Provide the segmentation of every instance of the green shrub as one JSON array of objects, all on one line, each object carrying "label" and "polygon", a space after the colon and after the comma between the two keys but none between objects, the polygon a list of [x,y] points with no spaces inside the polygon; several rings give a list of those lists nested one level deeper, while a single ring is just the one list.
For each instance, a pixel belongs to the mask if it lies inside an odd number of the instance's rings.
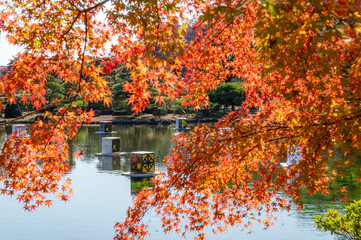
[{"label": "green shrub", "polygon": [[329,231],[333,234],[339,235],[352,240],[361,240],[361,200],[355,201],[349,205],[344,208],[344,215],[334,209],[329,209],[327,213],[323,216],[317,215],[314,220],[318,229],[318,230]]},{"label": "green shrub", "polygon": [[226,106],[226,107],[231,106],[232,106],[232,110],[234,110],[236,105],[237,106],[241,106],[241,105],[245,99],[245,94],[244,89],[242,83],[238,82],[233,82],[235,83],[224,83],[218,86],[218,88],[214,91],[209,92],[209,96],[210,100],[211,103],[215,103]]}]

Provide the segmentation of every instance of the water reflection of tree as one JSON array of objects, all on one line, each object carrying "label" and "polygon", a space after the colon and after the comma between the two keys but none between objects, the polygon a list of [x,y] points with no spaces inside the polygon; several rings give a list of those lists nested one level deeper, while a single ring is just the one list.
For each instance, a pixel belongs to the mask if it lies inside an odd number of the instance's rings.
[{"label": "water reflection of tree", "polygon": [[155,160],[157,164],[161,164],[165,156],[169,154],[171,150],[171,140],[175,132],[171,130],[169,126],[159,126],[161,125],[154,126],[148,125],[150,126],[136,126],[115,128],[119,131],[121,140],[122,151],[128,152],[135,151],[150,151],[155,152]]},{"label": "water reflection of tree", "polygon": [[1,126],[0,129],[0,141],[1,145],[5,142],[6,138],[6,134],[7,136],[5,126]]},{"label": "water reflection of tree", "polygon": [[[90,161],[92,162],[94,155],[94,153],[101,152],[100,136],[95,133],[99,130],[99,126],[84,126],[79,132],[76,138],[72,141],[71,148],[71,153],[81,150],[83,153],[82,161]],[[73,157],[73,154],[71,154],[71,157]]]},{"label": "water reflection of tree", "polygon": [[131,195],[134,196],[136,195],[145,187],[153,188],[152,180],[153,179],[149,177],[145,178],[138,178],[132,177],[130,178],[131,190]]},{"label": "water reflection of tree", "polygon": [[[113,125],[113,131],[118,132],[112,135],[115,137],[120,137],[121,147],[121,152],[146,151],[150,151],[155,152],[156,169],[162,168],[163,158],[170,153],[172,147],[171,142],[174,132],[170,126],[157,125],[125,126]],[[79,131],[77,138],[73,140],[70,149],[71,154],[82,149],[83,155],[82,161],[93,162],[96,158],[93,154],[101,152],[101,147],[100,136],[95,133],[99,130],[99,126],[85,126]]]},{"label": "water reflection of tree", "polygon": [[155,163],[156,169],[163,169],[163,160],[166,155],[170,154],[172,146],[171,144],[171,140],[174,134],[174,133],[169,126],[162,126],[160,125],[154,126],[148,125],[150,126],[135,126],[124,128],[119,129],[121,135],[121,139],[122,149],[127,152],[138,151],[150,151],[155,153]]},{"label": "water reflection of tree", "polygon": [[[329,166],[332,166],[335,161],[350,162],[350,166],[346,168],[340,168],[336,169],[338,174],[335,179],[336,181],[330,185],[330,193],[327,195],[323,195],[319,193],[311,196],[304,192],[303,191],[302,198],[304,203],[308,204],[317,202],[319,204],[334,202],[334,200],[340,201],[340,196],[338,191],[343,187],[346,187],[347,192],[346,195],[349,199],[344,203],[346,204],[355,200],[359,200],[361,195],[361,182],[359,182],[361,163],[361,157],[359,152],[351,152],[345,155],[341,149],[336,148],[334,152],[334,156],[331,160]],[[331,173],[334,169],[330,168]],[[343,204],[340,204],[342,209]]]},{"label": "water reflection of tree", "polygon": [[[336,180],[331,186],[332,191],[327,195],[323,195],[319,193],[312,195],[307,194],[304,190],[301,195],[304,206],[303,210],[297,213],[297,218],[302,224],[306,223],[310,223],[314,224],[313,221],[315,215],[321,215],[327,212],[328,209],[333,209],[342,210],[346,204],[348,204],[354,200],[359,200],[361,195],[361,184],[358,180],[360,174],[359,170],[361,166],[361,158],[359,152],[352,152],[346,155],[339,149],[335,149],[335,153],[333,158],[330,164],[331,167],[334,161],[349,161],[352,157],[354,165],[347,168],[341,169],[337,169],[338,174]],[[347,191],[346,194],[349,199],[344,203],[340,202],[340,196],[337,191],[342,187],[346,187]],[[335,239],[344,239],[339,237],[335,237]],[[330,168],[330,172],[334,171]],[[295,211],[297,211],[295,207]]]}]

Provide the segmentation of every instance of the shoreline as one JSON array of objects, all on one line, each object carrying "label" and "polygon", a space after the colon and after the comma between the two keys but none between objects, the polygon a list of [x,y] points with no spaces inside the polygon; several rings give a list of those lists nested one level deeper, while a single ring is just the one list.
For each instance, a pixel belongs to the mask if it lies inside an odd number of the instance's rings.
[{"label": "shoreline", "polygon": [[[221,117],[198,117],[193,114],[188,115],[178,114],[180,115],[173,114],[169,114],[159,117],[155,117],[150,114],[142,114],[136,117],[132,116],[124,116],[102,115],[94,117],[93,118],[91,123],[87,123],[83,122],[83,125],[97,125],[104,121],[111,121],[113,125],[159,125],[157,124],[164,125],[168,125],[175,124],[176,118],[186,118],[188,123],[213,123],[218,121]],[[31,124],[35,123],[35,118],[42,115],[40,114],[38,115],[30,116],[30,117],[10,123],[8,124]],[[3,124],[9,121],[14,120],[12,118],[6,119],[6,121],[3,117],[0,121],[0,124]]]}]

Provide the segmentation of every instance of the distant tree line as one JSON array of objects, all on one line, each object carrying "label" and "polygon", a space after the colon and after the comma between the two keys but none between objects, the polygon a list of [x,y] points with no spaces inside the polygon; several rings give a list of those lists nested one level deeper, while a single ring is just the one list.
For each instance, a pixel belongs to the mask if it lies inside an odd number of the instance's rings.
[{"label": "distant tree line", "polygon": [[[78,100],[73,102],[80,107],[84,107],[91,108],[95,110],[116,111],[125,111],[131,114],[130,107],[127,103],[128,93],[123,90],[123,86],[126,81],[130,81],[130,72],[124,65],[120,64],[105,72],[107,73],[103,75],[109,84],[112,94],[113,94],[112,105],[108,106],[100,103],[84,105],[82,101]],[[227,110],[230,106],[233,111],[236,106],[240,106],[245,99],[245,92],[241,82],[226,82],[222,84],[215,90],[208,93],[210,101],[208,112],[219,111],[223,106],[223,112]],[[182,106],[180,98],[175,100],[166,97],[163,104],[161,105],[155,103],[155,99],[151,98],[149,106],[145,111],[145,113],[151,113],[155,115],[163,115],[169,113],[174,113],[178,114],[187,113],[193,113],[194,109],[190,107]],[[66,84],[55,74],[49,74],[48,76],[46,85],[47,89],[46,99],[48,104],[52,103],[57,99],[61,99],[65,97],[67,92],[72,88],[71,84]],[[24,104],[17,102],[22,111],[30,111],[34,110],[32,105],[30,103]],[[13,62],[12,60],[6,68],[10,69]],[[58,107],[61,107],[68,102],[59,103]],[[23,93],[19,93],[19,100],[22,94]],[[226,81],[230,81],[232,79],[226,79]],[[155,88],[150,90],[155,92]],[[5,109],[5,104],[2,108]]]}]

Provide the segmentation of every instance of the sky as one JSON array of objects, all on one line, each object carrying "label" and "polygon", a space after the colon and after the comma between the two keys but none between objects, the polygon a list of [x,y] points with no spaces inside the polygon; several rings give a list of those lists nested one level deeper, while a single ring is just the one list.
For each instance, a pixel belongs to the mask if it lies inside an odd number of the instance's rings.
[{"label": "sky", "polygon": [[8,43],[4,35],[1,35],[0,38],[0,66],[4,66],[8,64],[11,59],[13,59],[13,55],[14,56],[21,51],[21,48],[13,45],[8,44]]}]

